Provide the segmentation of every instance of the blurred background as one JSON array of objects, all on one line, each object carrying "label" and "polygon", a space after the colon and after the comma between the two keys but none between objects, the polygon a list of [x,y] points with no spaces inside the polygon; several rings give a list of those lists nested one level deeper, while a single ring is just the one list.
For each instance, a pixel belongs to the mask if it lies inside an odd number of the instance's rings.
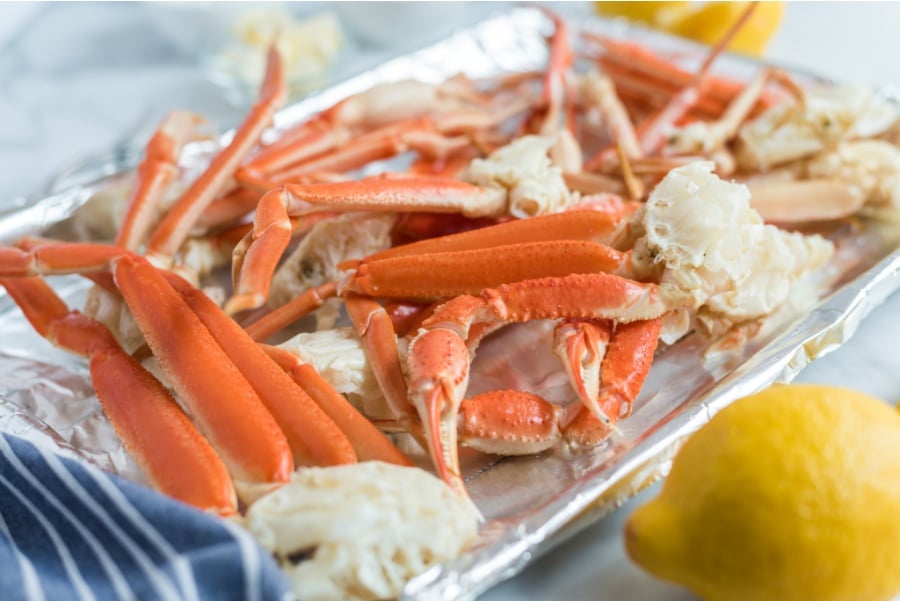
[{"label": "blurred background", "polygon": [[[251,99],[262,64],[262,49],[274,30],[282,31],[281,45],[289,66],[291,90],[296,95],[360,71],[393,56],[426,44],[512,4],[503,2],[460,3],[440,2],[419,3],[321,2],[287,3],[18,3],[0,2],[0,154],[4,167],[0,172],[0,207],[23,195],[41,191],[47,179],[92,154],[143,143],[164,113],[175,107],[201,112],[222,127],[235,123]],[[772,61],[817,72],[836,79],[873,83],[900,82],[900,62],[895,60],[894,27],[900,20],[900,3],[800,2],[763,4],[746,47]],[[735,10],[694,2],[657,3],[571,2],[552,4],[553,9],[568,15],[606,14],[633,17],[700,39],[715,37]]]}]

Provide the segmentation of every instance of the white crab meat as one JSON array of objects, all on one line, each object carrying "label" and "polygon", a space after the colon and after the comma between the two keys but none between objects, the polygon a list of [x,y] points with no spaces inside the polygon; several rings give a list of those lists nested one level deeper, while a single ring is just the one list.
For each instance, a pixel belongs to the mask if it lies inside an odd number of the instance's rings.
[{"label": "white crab meat", "polygon": [[[660,283],[673,285],[693,297],[692,310],[697,311],[699,323],[708,327],[718,319],[734,324],[768,315],[784,302],[794,281],[825,263],[833,252],[833,245],[822,237],[791,233],[763,223],[759,214],[749,206],[750,194],[746,186],[724,181],[713,174],[713,162],[695,162],[671,171],[652,192],[646,204],[635,216],[636,230],[640,235],[635,246],[635,268],[639,275],[661,272]],[[668,343],[684,334],[676,329],[667,331],[664,341]],[[682,318],[682,327],[686,328],[688,322]]]},{"label": "white crab meat", "polygon": [[879,140],[858,140],[844,143],[834,150],[820,154],[807,163],[807,178],[837,179],[859,188],[866,200],[866,204],[873,208],[900,209],[900,149],[890,143]]},{"label": "white crab meat", "polygon": [[[273,306],[283,305],[309,289],[326,283],[340,280],[346,274],[337,268],[337,264],[345,260],[363,257],[391,247],[391,232],[397,218],[396,214],[386,213],[349,213],[316,224],[303,239],[295,250],[279,267],[272,280],[269,303]],[[332,299],[316,312],[319,328],[328,328],[333,326],[339,314],[340,301]]]},{"label": "white crab meat", "polygon": [[778,104],[742,127],[738,135],[736,156],[739,167],[749,170],[762,170],[791,161],[808,157],[834,146],[843,140],[874,137],[891,129],[900,120],[900,113],[896,105],[877,95],[869,87],[823,86],[808,91],[803,101]]},{"label": "white crab meat", "polygon": [[[353,327],[341,327],[299,334],[279,345],[309,364],[340,393],[344,394],[359,410],[372,419],[389,419],[393,417],[387,405],[380,387],[371,368],[362,341]],[[402,343],[399,351],[404,351]]]},{"label": "white crab meat", "polygon": [[306,601],[372,601],[397,597],[406,582],[435,565],[455,558],[476,537],[479,515],[470,502],[453,491],[439,479],[418,468],[396,466],[379,462],[365,462],[347,466],[302,469],[296,472],[288,484],[256,501],[247,512],[246,526],[263,547],[277,555],[297,597]]},{"label": "white crab meat", "polygon": [[566,187],[561,166],[554,164],[549,155],[558,142],[557,136],[523,136],[496,151],[487,159],[474,159],[462,175],[462,179],[476,185],[506,188],[508,195],[509,213],[516,218],[525,218],[559,211],[576,201],[577,197]]},{"label": "white crab meat", "polygon": [[124,301],[121,295],[110,292],[103,288],[95,285],[89,289],[83,310],[84,314],[100,322],[111,332],[118,342],[127,353],[132,353],[145,344],[145,340],[133,316]]}]

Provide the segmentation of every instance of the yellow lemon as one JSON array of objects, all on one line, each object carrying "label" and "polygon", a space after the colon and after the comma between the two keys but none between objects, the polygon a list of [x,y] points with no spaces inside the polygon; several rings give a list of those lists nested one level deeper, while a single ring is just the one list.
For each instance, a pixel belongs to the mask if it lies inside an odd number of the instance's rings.
[{"label": "yellow lemon", "polygon": [[[730,28],[741,16],[749,6],[750,2],[708,2],[690,11],[661,12],[656,24],[660,29],[707,44],[713,45],[720,41]],[[749,19],[745,22],[726,48],[731,51],[758,56],[763,52],[767,43],[778,27],[782,19],[784,7],[782,2],[761,2],[755,8]]]},{"label": "yellow lemon", "polygon": [[[718,42],[749,6],[750,2],[642,2],[613,1],[595,3],[597,13],[607,16],[622,16],[680,36],[711,45]],[[783,1],[760,2],[729,45],[728,50],[745,54],[760,55],[782,20],[784,8]]]},{"label": "yellow lemon", "polygon": [[662,11],[671,11],[672,15],[689,10],[690,2],[686,1],[625,1],[612,0],[595,2],[596,11],[601,15],[614,17],[618,16],[651,25],[655,25],[658,14]]},{"label": "yellow lemon", "polygon": [[708,601],[869,601],[889,599],[900,592],[900,414],[886,403],[850,390],[823,386],[777,385],[726,407],[688,440],[677,455],[660,495],[631,514],[625,528],[625,547],[634,561],[656,576],[687,586]]}]

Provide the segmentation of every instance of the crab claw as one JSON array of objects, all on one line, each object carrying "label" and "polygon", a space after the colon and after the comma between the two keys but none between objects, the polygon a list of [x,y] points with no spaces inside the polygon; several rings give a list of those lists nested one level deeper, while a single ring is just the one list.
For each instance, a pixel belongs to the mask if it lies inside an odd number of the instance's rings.
[{"label": "crab claw", "polygon": [[409,396],[421,417],[430,455],[440,478],[463,496],[467,496],[465,486],[460,472],[457,445],[457,419],[459,407],[468,384],[469,372],[469,353],[465,342],[458,332],[448,328],[440,327],[422,332],[410,345],[409,362],[410,375]]},{"label": "crab claw", "polygon": [[554,351],[560,359],[579,398],[595,417],[605,423],[610,423],[610,418],[605,414],[598,401],[600,386],[601,363],[605,356],[613,325],[612,321],[602,320],[567,319],[560,322],[556,327],[554,333]]}]

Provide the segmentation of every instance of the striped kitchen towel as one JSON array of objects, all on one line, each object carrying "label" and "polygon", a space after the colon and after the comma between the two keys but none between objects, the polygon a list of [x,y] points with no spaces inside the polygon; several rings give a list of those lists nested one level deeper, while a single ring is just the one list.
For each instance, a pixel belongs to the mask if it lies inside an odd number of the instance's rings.
[{"label": "striped kitchen towel", "polygon": [[4,434],[0,436],[0,600],[97,600],[118,599],[283,601],[292,598],[287,582],[272,558],[241,527],[213,517],[89,465],[64,458],[24,440]]}]

